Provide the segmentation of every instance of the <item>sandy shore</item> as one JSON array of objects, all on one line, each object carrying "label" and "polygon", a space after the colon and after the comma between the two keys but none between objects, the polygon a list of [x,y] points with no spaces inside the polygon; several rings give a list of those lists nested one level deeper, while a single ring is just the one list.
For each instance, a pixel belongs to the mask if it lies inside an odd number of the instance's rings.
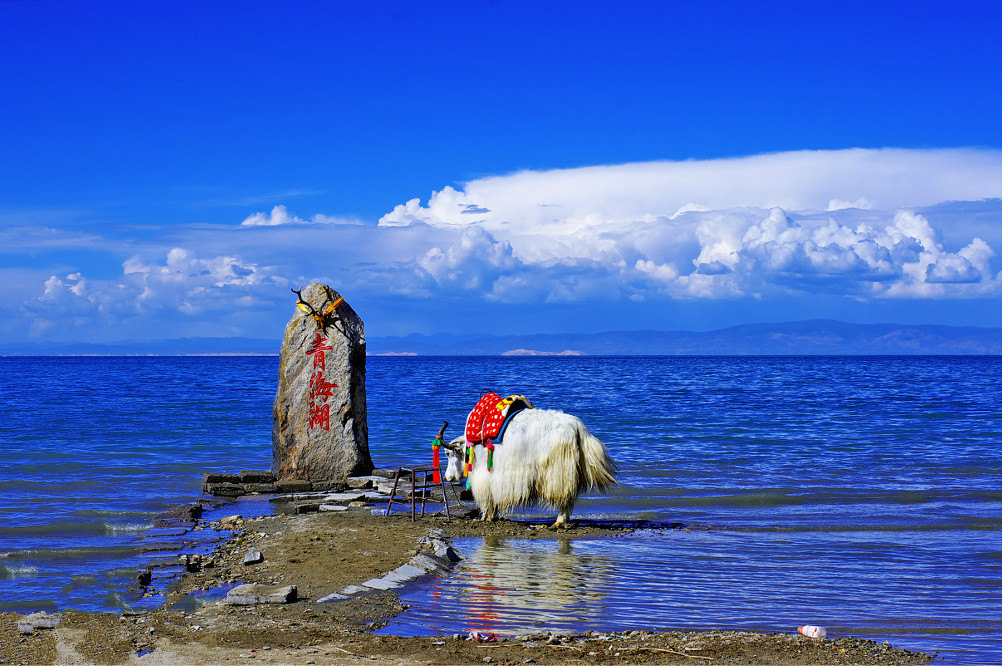
[{"label": "sandy shore", "polygon": [[[480,536],[555,539],[558,533],[511,521],[489,524],[469,519],[427,517],[412,524],[409,516],[373,517],[367,507],[343,512],[277,515],[228,523],[238,531],[214,552],[211,566],[194,567],[172,585],[163,608],[139,614],[63,613],[56,629],[37,629],[29,635],[18,634],[16,613],[0,614],[0,663],[77,664],[131,663],[140,664],[216,663],[369,664],[677,663],[860,664],[913,664],[931,661],[928,655],[859,639],[814,640],[791,634],[728,632],[655,633],[640,626],[632,632],[558,636],[542,633],[483,643],[459,637],[407,638],[375,635],[373,631],[405,608],[392,591],[368,593],[325,604],[317,599],[389,572],[428,548],[418,540],[437,527],[452,537]],[[296,587],[298,600],[290,603],[235,606],[217,600],[195,608],[191,594],[236,582]],[[560,533],[560,538],[600,537],[614,539],[626,532],[617,526],[580,526]],[[259,550],[265,559],[256,565],[242,564],[248,550]]]}]

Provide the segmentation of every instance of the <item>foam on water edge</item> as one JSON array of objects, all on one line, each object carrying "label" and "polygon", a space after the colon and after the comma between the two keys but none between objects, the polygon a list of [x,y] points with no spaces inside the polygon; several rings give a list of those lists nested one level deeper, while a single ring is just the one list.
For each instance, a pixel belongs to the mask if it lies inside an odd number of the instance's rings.
[{"label": "foam on water edge", "polygon": [[20,565],[0,564],[0,579],[6,579],[29,578],[35,577],[38,573],[38,567],[34,565]]}]

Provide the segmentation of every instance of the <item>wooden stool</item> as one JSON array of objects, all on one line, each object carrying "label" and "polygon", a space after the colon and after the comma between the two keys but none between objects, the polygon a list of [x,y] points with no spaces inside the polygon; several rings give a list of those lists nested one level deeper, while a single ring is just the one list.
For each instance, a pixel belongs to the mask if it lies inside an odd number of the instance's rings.
[{"label": "wooden stool", "polygon": [[[446,520],[450,518],[445,486],[443,482],[440,470],[435,466],[420,466],[411,468],[399,467],[396,472],[393,489],[384,516],[390,516],[393,502],[406,503],[406,500],[396,500],[396,493],[402,474],[410,474],[411,480],[410,496],[411,514],[412,523],[416,518],[416,502],[421,501],[421,515],[425,516],[425,504],[432,501],[426,497],[425,490],[439,487],[442,492],[442,500],[445,508]],[[440,479],[438,483],[434,483],[434,476],[436,472],[440,472]],[[421,483],[418,482],[418,475],[422,475]],[[422,491],[420,497],[418,492]]]}]

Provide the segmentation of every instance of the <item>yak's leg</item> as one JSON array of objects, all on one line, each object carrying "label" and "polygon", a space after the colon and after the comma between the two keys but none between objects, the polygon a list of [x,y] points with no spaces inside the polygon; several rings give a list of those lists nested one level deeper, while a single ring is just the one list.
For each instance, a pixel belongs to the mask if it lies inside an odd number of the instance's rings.
[{"label": "yak's leg", "polygon": [[574,507],[576,498],[573,498],[559,507],[557,517],[554,524],[550,525],[552,529],[559,528],[568,524]]},{"label": "yak's leg", "polygon": [[492,522],[496,520],[497,516],[497,507],[492,504],[488,504],[481,508],[481,518],[483,521]]}]

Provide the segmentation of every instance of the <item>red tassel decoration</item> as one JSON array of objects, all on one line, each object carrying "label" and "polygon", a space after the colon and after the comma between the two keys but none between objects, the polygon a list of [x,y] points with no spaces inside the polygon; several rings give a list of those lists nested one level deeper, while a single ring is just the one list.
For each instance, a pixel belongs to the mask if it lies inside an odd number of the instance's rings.
[{"label": "red tassel decoration", "polygon": [[433,456],[432,465],[435,469],[433,472],[433,483],[438,484],[441,482],[440,477],[440,448],[442,445],[442,440],[438,438],[433,442]]}]

